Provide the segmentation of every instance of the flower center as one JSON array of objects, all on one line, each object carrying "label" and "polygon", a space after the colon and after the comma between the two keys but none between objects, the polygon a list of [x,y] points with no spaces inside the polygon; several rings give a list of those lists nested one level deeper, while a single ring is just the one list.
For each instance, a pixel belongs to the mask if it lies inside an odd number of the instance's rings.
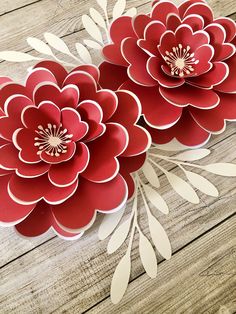
[{"label": "flower center", "polygon": [[195,54],[190,52],[190,45],[185,48],[183,48],[182,44],[180,44],[176,47],[172,47],[172,52],[166,51],[166,55],[164,58],[167,64],[170,66],[171,70],[171,75],[176,76],[183,77],[184,75],[188,75],[194,72],[194,65],[198,64],[200,60],[196,60],[194,57]]},{"label": "flower center", "polygon": [[37,154],[39,155],[43,152],[45,151],[47,155],[59,157],[61,154],[65,154],[67,151],[67,144],[71,142],[72,134],[67,134],[68,130],[62,128],[62,124],[61,124],[57,127],[56,125],[48,124],[46,128],[40,125],[38,126],[38,130],[36,130],[36,132],[39,136],[40,137],[35,137],[35,146],[39,148]]}]

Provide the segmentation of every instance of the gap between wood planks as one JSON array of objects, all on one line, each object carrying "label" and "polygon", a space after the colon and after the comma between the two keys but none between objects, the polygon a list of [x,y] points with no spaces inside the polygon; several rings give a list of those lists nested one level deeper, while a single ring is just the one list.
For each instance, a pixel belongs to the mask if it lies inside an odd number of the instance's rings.
[{"label": "gap between wood planks", "polygon": [[33,1],[24,5],[22,5],[18,7],[16,7],[5,12],[0,14],[0,17],[8,14],[21,9],[25,9],[24,8],[32,5],[39,2],[41,2],[44,0],[33,0],[35,1],[31,0]]}]

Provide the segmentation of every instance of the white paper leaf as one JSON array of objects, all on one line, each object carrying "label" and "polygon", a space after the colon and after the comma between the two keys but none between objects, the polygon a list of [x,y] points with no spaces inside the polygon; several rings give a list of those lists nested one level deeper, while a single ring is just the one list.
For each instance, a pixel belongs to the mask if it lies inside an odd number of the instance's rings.
[{"label": "white paper leaf", "polygon": [[158,188],[160,187],[160,182],[157,174],[153,166],[147,160],[143,166],[142,170],[144,174],[144,175],[150,184],[155,187]]},{"label": "white paper leaf", "polygon": [[167,204],[164,199],[163,199],[159,193],[149,186],[147,185],[143,185],[144,190],[147,198],[152,204],[154,206],[163,213],[166,214],[170,213],[169,212],[169,209]]},{"label": "white paper leaf", "polygon": [[137,10],[134,6],[133,8],[131,8],[128,10],[127,11],[124,15],[124,16],[128,16],[133,17],[136,15],[137,15]]},{"label": "white paper leaf", "polygon": [[202,159],[209,155],[212,152],[208,149],[195,149],[187,151],[186,151],[175,156],[174,155],[174,159],[175,159],[182,161],[194,161]]},{"label": "white paper leaf", "polygon": [[205,170],[212,173],[223,176],[232,177],[236,176],[236,164],[228,163],[213,163],[215,164],[211,164],[201,167]]},{"label": "white paper leaf", "polygon": [[28,39],[27,37],[27,41],[28,43],[32,48],[40,53],[47,55],[53,56],[53,53],[50,47],[44,42],[43,41],[33,37],[29,37]]},{"label": "white paper leaf", "polygon": [[114,7],[113,12],[113,18],[114,20],[118,18],[123,14],[126,7],[126,0],[117,0],[117,1]]},{"label": "white paper leaf", "polygon": [[124,295],[127,289],[129,281],[131,269],[131,262],[129,253],[125,253],[127,254],[122,258],[117,266],[112,279],[111,286],[111,292],[110,290],[112,304],[118,304]]},{"label": "white paper leaf", "polygon": [[215,197],[219,196],[219,193],[215,186],[208,180],[202,176],[198,174],[189,171],[185,171],[187,177],[191,184],[199,190],[207,195],[209,195]]},{"label": "white paper leaf", "polygon": [[124,213],[126,207],[124,206],[122,209],[114,213],[105,215],[101,223],[99,228],[98,235],[99,239],[102,240],[106,239],[115,229],[119,223]]},{"label": "white paper leaf", "polygon": [[0,59],[11,62],[25,62],[35,60],[39,60],[41,59],[30,55],[27,53],[20,52],[14,51],[1,51],[0,54]]},{"label": "white paper leaf", "polygon": [[101,50],[102,48],[102,46],[98,43],[96,41],[90,40],[84,40],[84,44],[90,48],[98,50]]},{"label": "white paper leaf", "polygon": [[177,194],[178,194],[183,198],[189,202],[194,204],[198,204],[199,202],[199,198],[198,196],[192,187],[185,181],[181,178],[174,174],[167,171],[166,176],[170,184]]},{"label": "white paper leaf", "polygon": [[131,220],[129,219],[128,219],[119,226],[112,235],[108,243],[108,247],[107,248],[108,254],[112,254],[113,253],[123,244],[127,237],[130,229],[130,224]]},{"label": "white paper leaf", "polygon": [[168,237],[163,227],[153,215],[149,215],[148,220],[149,218],[149,227],[152,240],[156,248],[163,258],[167,259],[168,261],[171,257],[172,252],[171,248],[171,245]]},{"label": "white paper leaf", "polygon": [[76,48],[79,56],[82,60],[83,62],[88,64],[92,64],[92,59],[90,53],[86,47],[80,43],[76,43]]},{"label": "white paper leaf", "polygon": [[58,51],[67,55],[71,56],[71,53],[69,49],[63,40],[57,36],[51,33],[45,33],[44,36],[49,45]]},{"label": "white paper leaf", "polygon": [[103,17],[96,9],[92,8],[90,10],[90,14],[95,23],[96,23],[101,27],[105,29],[106,29],[106,23]]},{"label": "white paper leaf", "polygon": [[155,252],[151,244],[147,238],[141,233],[140,232],[139,245],[139,251],[141,260],[144,268],[149,277],[154,278],[157,276],[157,260]]},{"label": "white paper leaf", "polygon": [[83,15],[82,17],[82,21],[85,28],[89,35],[96,40],[102,44],[103,42],[103,40],[101,32],[99,28],[93,20],[87,15]]},{"label": "white paper leaf", "polygon": [[98,5],[105,11],[107,10],[107,0],[97,0]]}]

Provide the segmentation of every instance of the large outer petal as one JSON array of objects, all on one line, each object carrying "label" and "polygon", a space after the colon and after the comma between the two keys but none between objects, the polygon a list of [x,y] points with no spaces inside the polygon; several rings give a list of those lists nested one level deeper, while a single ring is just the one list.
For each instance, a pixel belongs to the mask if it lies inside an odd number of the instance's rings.
[{"label": "large outer petal", "polygon": [[94,221],[96,216],[96,211],[100,211],[104,213],[108,213],[120,208],[122,204],[126,201],[127,197],[127,187],[123,178],[119,175],[110,181],[105,183],[99,184],[88,181],[84,179],[81,179],[79,186],[76,192],[73,197],[72,197],[63,204],[52,207],[53,213],[58,223],[64,230],[73,231],[82,231],[90,227]]},{"label": "large outer petal", "polygon": [[7,175],[3,176],[0,176],[0,201],[1,199],[0,206],[0,224],[5,225],[9,224],[13,225],[23,219],[33,210],[35,206],[34,204],[30,205],[22,205],[18,204],[12,200],[9,194],[7,189],[9,180],[11,179],[11,175]]},{"label": "large outer petal", "polygon": [[127,67],[114,65],[107,62],[103,62],[99,67],[100,71],[100,80],[99,82],[102,88],[107,88],[113,90],[117,90],[124,82],[128,80]]}]

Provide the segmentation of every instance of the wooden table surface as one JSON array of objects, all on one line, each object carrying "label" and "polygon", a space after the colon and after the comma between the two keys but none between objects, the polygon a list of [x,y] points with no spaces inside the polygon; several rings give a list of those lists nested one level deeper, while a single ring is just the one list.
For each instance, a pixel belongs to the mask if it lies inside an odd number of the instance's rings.
[{"label": "wooden table surface", "polygon": [[[167,184],[162,186],[161,192],[170,206],[170,215],[159,218],[170,238],[173,249],[173,258],[169,261],[158,260],[158,277],[152,281],[144,272],[138,253],[138,238],[133,245],[131,281],[127,293],[119,305],[113,306],[109,298],[110,284],[115,267],[125,252],[126,246],[110,256],[106,254],[107,240],[99,242],[97,234],[98,223],[79,240],[75,242],[66,242],[49,233],[39,238],[30,240],[19,238],[12,229],[0,229],[0,313],[15,313],[19,314],[38,313],[168,313],[222,313],[227,314],[236,313],[236,179],[210,176],[212,182],[217,186],[221,193],[218,199],[200,195],[202,202],[198,205],[192,205],[182,200],[172,192]],[[87,13],[90,7],[95,7],[96,0],[0,0],[0,50],[9,50],[30,51],[26,41],[26,36],[35,36],[42,39],[45,31],[51,32],[63,38],[70,47],[87,36],[81,24],[81,15]],[[236,124],[228,124],[228,128],[223,134],[213,138],[208,145],[213,152],[208,161],[213,162],[221,161],[236,162]],[[236,18],[236,0],[209,0],[216,16],[222,15]],[[0,62],[0,75],[8,75],[21,81],[26,74],[27,64]],[[127,0],[128,7],[137,6],[139,11],[148,12],[151,1],[143,0]],[[141,215],[141,227],[148,233],[147,223]],[[110,6],[114,6],[115,0],[109,0]]]}]

